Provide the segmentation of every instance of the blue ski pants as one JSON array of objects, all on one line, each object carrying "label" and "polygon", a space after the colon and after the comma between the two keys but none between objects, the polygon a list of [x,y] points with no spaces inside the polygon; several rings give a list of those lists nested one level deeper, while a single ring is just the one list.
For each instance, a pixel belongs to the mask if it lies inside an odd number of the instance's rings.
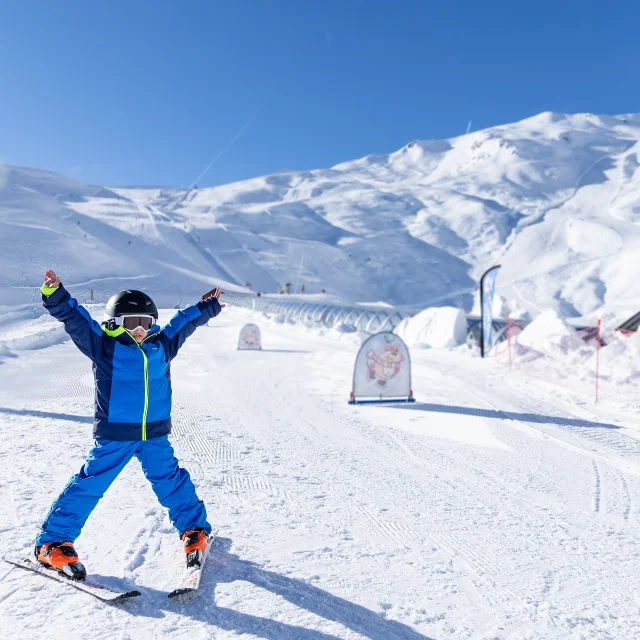
[{"label": "blue ski pants", "polygon": [[170,520],[180,534],[194,528],[201,528],[210,534],[211,528],[207,521],[205,505],[197,497],[195,487],[187,471],[179,465],[167,435],[143,441],[125,441],[97,440],[87,459],[78,474],[74,475],[50,509],[36,539],[36,546],[56,541],[75,541],[89,516],[107,489],[134,455],[140,461],[144,474],[149,481],[161,505],[168,509]]}]

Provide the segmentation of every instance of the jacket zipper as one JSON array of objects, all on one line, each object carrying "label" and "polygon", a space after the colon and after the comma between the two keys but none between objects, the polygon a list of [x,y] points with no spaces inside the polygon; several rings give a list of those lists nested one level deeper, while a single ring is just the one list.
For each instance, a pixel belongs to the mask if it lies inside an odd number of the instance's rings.
[{"label": "jacket zipper", "polygon": [[[144,405],[142,421],[142,439],[144,442],[147,438],[147,427],[146,423],[147,419],[149,394],[148,391],[148,360],[146,355],[141,345],[142,343],[135,341],[142,354],[143,358],[144,370],[144,385],[145,383],[144,392]],[[141,342],[143,342],[147,339],[146,339]]]}]

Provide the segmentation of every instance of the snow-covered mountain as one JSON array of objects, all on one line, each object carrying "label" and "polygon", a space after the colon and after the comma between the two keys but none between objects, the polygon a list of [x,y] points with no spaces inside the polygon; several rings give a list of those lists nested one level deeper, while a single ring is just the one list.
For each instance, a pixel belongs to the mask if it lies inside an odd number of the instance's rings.
[{"label": "snow-covered mountain", "polygon": [[[326,170],[282,173],[213,189],[109,188],[83,184],[45,171],[12,167],[0,175],[0,362],[0,557],[18,560],[32,556],[34,538],[51,503],[83,463],[92,443],[93,365],[41,305],[38,291],[43,270],[52,266],[85,304],[92,288],[98,302],[127,285],[149,290],[161,309],[160,324],[215,283],[232,292],[250,282],[253,290],[274,291],[284,282],[305,284],[309,298],[331,297],[360,302],[380,301],[414,307],[451,304],[469,308],[480,272],[500,260],[499,290],[512,307],[540,314],[522,331],[516,323],[511,350],[502,345],[487,359],[465,344],[465,317],[458,308],[428,308],[397,327],[409,346],[414,403],[348,405],[362,333],[315,327],[234,305],[190,336],[171,365],[173,446],[182,466],[187,468],[219,534],[197,595],[180,602],[166,598],[181,577],[183,546],[138,462],[129,463],[97,505],[76,543],[91,578],[113,588],[140,591],[140,597],[122,606],[106,606],[74,589],[0,562],[0,638],[63,640],[220,638],[397,640],[506,638],[591,640],[640,637],[638,558],[640,554],[640,433],[637,423],[640,338],[615,332],[615,317],[637,311],[636,223],[640,210],[634,199],[640,117],[543,116],[447,141],[413,143],[389,156],[372,156]],[[569,319],[603,313],[605,349],[577,337]],[[264,350],[237,350],[239,331],[248,322],[260,323]],[[95,319],[102,317],[100,305],[88,305]]]},{"label": "snow-covered mountain", "polygon": [[514,308],[535,314],[549,306],[565,317],[590,319],[603,310],[619,313],[621,319],[636,311],[640,290],[635,255],[640,246],[638,201],[640,116],[567,115],[544,113],[518,123],[492,128],[448,140],[412,142],[390,155],[374,155],[319,171],[286,171],[215,188],[185,190],[157,188],[107,188],[85,184],[45,171],[10,166],[5,172],[0,193],[0,267],[10,287],[0,289],[0,304],[28,303],[46,265],[57,269],[67,282],[95,287],[97,297],[132,281],[150,291],[164,306],[173,306],[213,282],[273,293],[285,282],[304,284],[308,294],[324,290],[347,301],[386,303],[421,308],[446,304],[471,309],[478,276],[496,261],[504,265],[498,281],[499,291]]}]

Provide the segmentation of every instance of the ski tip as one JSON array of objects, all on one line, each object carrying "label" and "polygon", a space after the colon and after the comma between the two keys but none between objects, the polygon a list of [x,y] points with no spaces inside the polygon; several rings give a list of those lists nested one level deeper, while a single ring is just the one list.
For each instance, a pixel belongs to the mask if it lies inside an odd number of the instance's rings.
[{"label": "ski tip", "polygon": [[174,597],[180,596],[191,593],[195,593],[197,590],[193,588],[178,588],[180,589],[176,589],[168,594],[168,598],[171,599],[176,598]]},{"label": "ski tip", "polygon": [[128,592],[120,594],[119,596],[114,599],[114,601],[117,601],[124,600],[140,596],[142,592],[135,590],[133,590]]}]

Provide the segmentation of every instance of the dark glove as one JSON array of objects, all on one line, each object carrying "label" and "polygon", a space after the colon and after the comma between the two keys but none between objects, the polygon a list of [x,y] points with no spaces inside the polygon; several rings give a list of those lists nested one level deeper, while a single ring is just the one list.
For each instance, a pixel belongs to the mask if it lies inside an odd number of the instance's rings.
[{"label": "dark glove", "polygon": [[209,300],[212,298],[219,300],[221,294],[223,294],[223,293],[219,287],[218,287],[202,295],[201,301],[205,301]]}]

